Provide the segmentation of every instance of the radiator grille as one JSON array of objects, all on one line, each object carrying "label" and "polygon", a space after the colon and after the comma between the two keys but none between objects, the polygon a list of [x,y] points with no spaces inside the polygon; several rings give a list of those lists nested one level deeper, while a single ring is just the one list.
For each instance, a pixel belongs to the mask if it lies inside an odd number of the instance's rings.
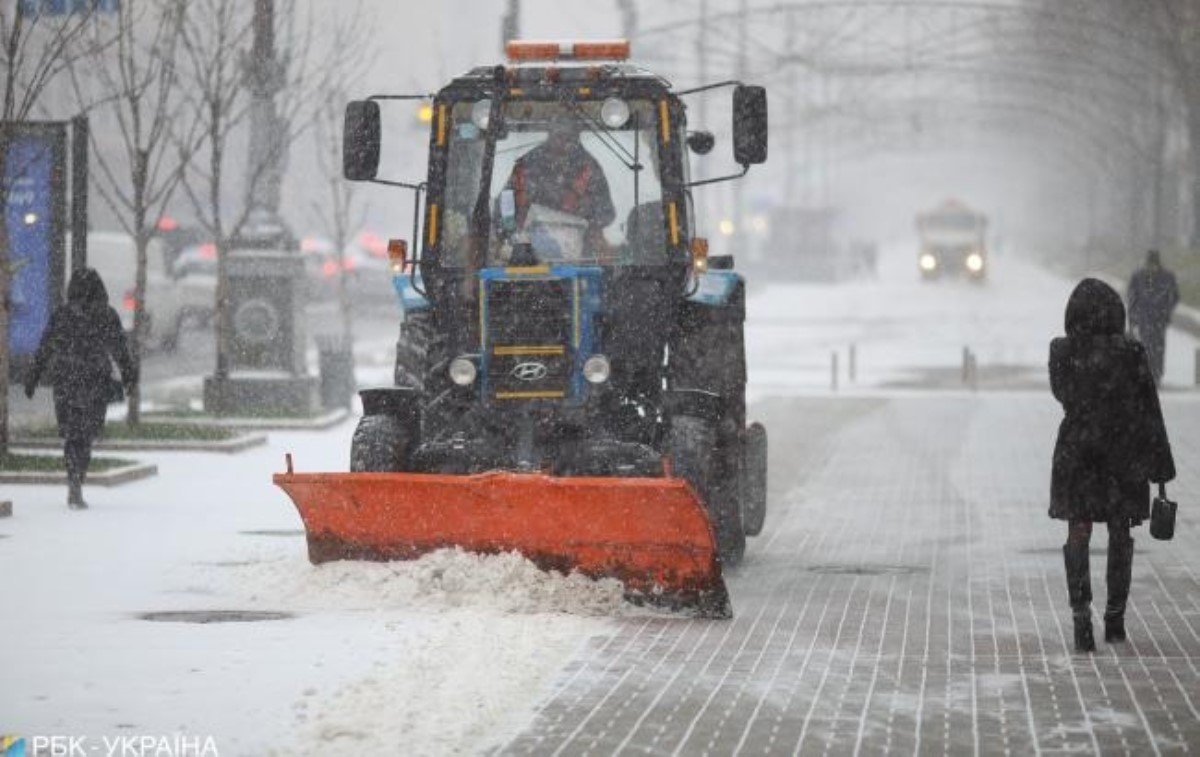
[{"label": "radiator grille", "polygon": [[572,359],[571,340],[573,317],[573,296],[570,279],[512,279],[489,281],[487,288],[487,309],[488,379],[490,389],[495,399],[510,400],[566,397],[570,383]]}]

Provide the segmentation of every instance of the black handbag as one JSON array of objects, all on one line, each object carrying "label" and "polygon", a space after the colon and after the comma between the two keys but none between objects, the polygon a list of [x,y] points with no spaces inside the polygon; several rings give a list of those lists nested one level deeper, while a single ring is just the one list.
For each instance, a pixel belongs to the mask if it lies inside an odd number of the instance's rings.
[{"label": "black handbag", "polygon": [[1150,533],[1153,538],[1160,540],[1172,540],[1174,533],[1177,507],[1177,503],[1168,499],[1165,490],[1165,484],[1159,483],[1159,495],[1154,498],[1151,509],[1150,524]]}]

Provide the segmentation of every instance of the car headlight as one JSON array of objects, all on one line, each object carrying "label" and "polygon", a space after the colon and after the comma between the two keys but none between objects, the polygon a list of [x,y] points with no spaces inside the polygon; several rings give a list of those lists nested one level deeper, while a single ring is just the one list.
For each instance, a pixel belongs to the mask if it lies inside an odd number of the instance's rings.
[{"label": "car headlight", "polygon": [[925,271],[932,271],[936,269],[937,265],[937,259],[932,253],[923,253],[919,259],[920,268]]},{"label": "car headlight", "polygon": [[605,382],[610,378],[611,372],[611,366],[607,358],[604,355],[599,354],[588,357],[582,368],[584,377],[587,381],[593,384],[600,384]]},{"label": "car headlight", "polygon": [[982,256],[976,252],[972,252],[967,257],[965,263],[967,268],[972,272],[978,273],[983,269],[984,261]]},{"label": "car headlight", "polygon": [[449,365],[448,371],[450,379],[454,384],[464,387],[471,385],[475,380],[477,376],[477,369],[473,361],[464,357],[459,357],[452,360]]}]

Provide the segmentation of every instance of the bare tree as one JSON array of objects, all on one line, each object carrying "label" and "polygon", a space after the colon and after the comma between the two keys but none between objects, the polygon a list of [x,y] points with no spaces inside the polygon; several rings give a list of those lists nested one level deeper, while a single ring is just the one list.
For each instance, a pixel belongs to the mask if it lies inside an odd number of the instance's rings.
[{"label": "bare tree", "polygon": [[189,4],[183,25],[181,66],[190,107],[188,116],[202,127],[200,151],[189,160],[183,187],[195,211],[197,221],[213,241],[217,251],[216,331],[218,342],[218,372],[224,372],[222,338],[228,331],[226,305],[228,297],[225,267],[229,243],[234,226],[226,216],[226,159],[230,136],[245,119],[247,112],[243,73],[239,61],[251,37],[252,29],[242,3],[235,0],[200,0]]},{"label": "bare tree", "polygon": [[[183,29],[184,0],[123,0],[116,17],[115,44],[105,48],[93,48],[93,53],[71,68],[71,79],[78,99],[87,108],[99,108],[95,114],[111,121],[115,128],[91,129],[93,160],[98,169],[95,187],[136,244],[136,269],[134,325],[131,350],[135,365],[140,366],[149,322],[145,312],[148,248],[157,223],[184,176],[183,166],[197,143],[198,131],[194,121],[178,118],[180,84],[176,64]],[[140,387],[135,387],[128,396],[128,423],[135,426],[140,422]],[[98,132],[119,137],[121,150],[109,152],[97,137]]]},{"label": "bare tree", "polygon": [[[313,141],[317,166],[324,178],[325,190],[323,199],[312,202],[312,209],[337,251],[339,270],[346,270],[345,254],[355,227],[361,223],[363,214],[352,184],[341,177],[342,125],[344,106],[350,99],[350,92],[363,78],[376,54],[375,47],[362,41],[373,39],[374,17],[363,9],[361,0],[357,0],[351,8],[337,14],[331,29],[327,30],[328,60],[312,88],[315,110],[313,114]],[[343,344],[350,345],[352,336],[352,308],[345,275],[339,277],[338,294]]]},{"label": "bare tree", "polygon": [[[0,75],[3,79],[2,103],[0,107],[0,125],[28,120],[49,87],[77,56],[85,52],[84,37],[93,24],[95,11],[84,10],[68,15],[51,17],[26,13],[26,4],[17,0],[1,0],[0,8]],[[9,413],[8,400],[10,361],[8,336],[11,310],[11,292],[14,270],[9,248],[9,232],[7,221],[10,134],[6,128],[0,128],[0,457],[7,455],[9,447]]]}]

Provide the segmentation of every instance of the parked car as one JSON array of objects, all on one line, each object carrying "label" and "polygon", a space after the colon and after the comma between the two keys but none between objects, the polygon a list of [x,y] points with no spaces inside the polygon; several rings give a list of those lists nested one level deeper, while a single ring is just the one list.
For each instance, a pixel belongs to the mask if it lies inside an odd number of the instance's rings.
[{"label": "parked car", "polygon": [[[152,237],[147,252],[145,306],[148,322],[145,345],[149,349],[173,350],[177,345],[184,320],[184,301],[179,281],[168,265],[166,249],[161,240]],[[88,234],[87,264],[99,271],[109,293],[111,304],[117,309],[127,333],[132,331],[134,318],[137,252],[133,238],[122,232],[99,231]]]},{"label": "parked car", "polygon": [[198,325],[205,326],[211,323],[215,313],[217,281],[217,252],[215,244],[208,242],[186,246],[177,252],[171,270],[177,280],[182,300],[184,317]]},{"label": "parked car", "polygon": [[386,242],[382,247],[382,254],[378,254],[379,246],[370,238],[361,234],[355,236],[347,245],[339,259],[336,247],[329,239],[313,235],[303,237],[300,241],[300,249],[304,259],[310,299],[317,301],[331,301],[338,297],[339,281],[344,278],[350,302],[360,304],[369,301],[394,298],[391,273],[386,251]]}]

